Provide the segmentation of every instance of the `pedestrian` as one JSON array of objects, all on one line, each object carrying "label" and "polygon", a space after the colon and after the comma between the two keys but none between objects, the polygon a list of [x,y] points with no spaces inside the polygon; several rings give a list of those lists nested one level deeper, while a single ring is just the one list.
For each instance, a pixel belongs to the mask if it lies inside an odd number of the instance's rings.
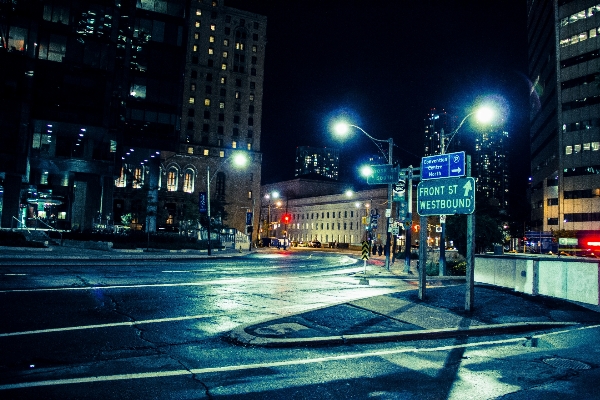
[{"label": "pedestrian", "polygon": [[383,252],[383,248],[381,244],[379,244],[378,249],[378,255],[381,256]]},{"label": "pedestrian", "polygon": [[377,245],[375,244],[373,244],[372,251],[373,256],[375,256],[377,253]]}]

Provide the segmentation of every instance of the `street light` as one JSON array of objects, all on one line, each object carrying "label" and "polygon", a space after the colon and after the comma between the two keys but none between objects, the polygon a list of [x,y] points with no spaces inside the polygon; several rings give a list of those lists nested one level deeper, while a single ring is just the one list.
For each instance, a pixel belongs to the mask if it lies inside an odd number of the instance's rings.
[{"label": "street light", "polygon": [[[455,130],[446,135],[442,127],[440,134],[440,144],[441,154],[446,154],[450,143],[468,118],[474,115],[479,122],[485,123],[489,123],[495,118],[496,112],[491,108],[487,106],[481,106],[476,109],[465,116]],[[440,224],[441,228],[440,239],[439,273],[440,276],[446,275],[446,271],[445,240],[445,225],[446,215],[440,215]]]},{"label": "street light", "polygon": [[[393,139],[391,138],[386,140],[376,139],[359,126],[341,121],[335,124],[334,131],[338,136],[346,136],[349,132],[351,127],[357,129],[367,136],[376,146],[387,160],[389,165],[392,166],[393,148]],[[385,249],[385,253],[386,257],[385,266],[388,271],[390,268],[390,245],[391,239],[390,216],[386,214],[386,225],[387,231]],[[391,212],[392,206],[392,184],[388,183],[387,188],[388,206]],[[388,153],[387,158],[380,143],[388,143]],[[360,173],[368,173],[368,171],[363,171]],[[373,171],[371,170],[370,174],[372,175]]]},{"label": "street light", "polygon": [[209,257],[211,254],[211,216],[210,193],[210,184],[216,175],[216,174],[227,161],[233,159],[234,166],[242,167],[246,165],[248,161],[248,158],[246,154],[242,152],[235,152],[223,160],[215,170],[215,174],[211,180],[210,173],[210,165],[207,165],[207,212],[208,222],[207,227],[208,246],[207,248]]}]

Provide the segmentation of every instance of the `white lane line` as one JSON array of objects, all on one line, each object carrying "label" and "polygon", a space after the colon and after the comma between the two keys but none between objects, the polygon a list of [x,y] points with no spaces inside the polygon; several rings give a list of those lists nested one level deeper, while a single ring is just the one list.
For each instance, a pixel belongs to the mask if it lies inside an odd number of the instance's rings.
[{"label": "white lane line", "polygon": [[201,314],[203,315],[184,316],[149,320],[133,321],[113,323],[90,325],[56,328],[38,330],[4,333],[0,333],[0,337],[18,336],[36,334],[69,331],[91,329],[105,328],[110,327],[131,326],[155,323],[160,323],[196,319],[209,318],[216,314]]},{"label": "white lane line", "polygon": [[9,276],[25,276],[29,274],[21,273],[6,273],[2,275]]},{"label": "white lane line", "polygon": [[[0,385],[0,390],[6,390],[48,386],[65,385],[85,383],[106,382],[122,380],[157,378],[173,376],[194,375],[245,370],[313,364],[334,361],[340,361],[372,357],[379,357],[407,353],[423,353],[443,351],[448,351],[461,348],[469,348],[516,343],[520,343],[527,339],[522,337],[507,339],[482,342],[459,344],[429,348],[410,348],[374,351],[373,352],[349,354],[308,359],[296,359],[285,361],[267,363],[247,364],[184,370],[167,371],[99,376],[29,382]],[[544,334],[536,335],[536,337],[541,337],[572,332],[573,328]],[[599,325],[576,328],[575,330],[594,329],[600,327]]]},{"label": "white lane line", "polygon": [[[21,293],[40,292],[63,291],[96,290],[121,289],[142,288],[165,287],[205,286],[214,285],[225,285],[238,284],[242,282],[246,284],[250,283],[257,284],[273,282],[277,283],[281,281],[281,277],[276,277],[274,278],[258,278],[249,280],[241,278],[237,278],[196,282],[165,283],[149,284],[121,285],[93,286],[67,287],[36,288],[18,289],[10,289],[0,290],[0,293]],[[301,279],[306,280],[316,275],[311,274],[299,278]]]},{"label": "white lane line", "polygon": [[39,381],[0,385],[0,390],[22,389],[25,388],[74,384],[104,382],[123,380],[157,378],[187,375],[195,375],[224,372],[236,371],[289,366],[313,364],[334,361],[340,361],[372,357],[378,357],[406,353],[418,353],[427,352],[446,351],[458,348],[462,348],[491,345],[506,344],[517,342],[522,342],[525,338],[521,338],[509,339],[486,342],[463,344],[430,348],[414,348],[387,350],[365,353],[361,353],[306,359],[296,359],[285,361],[267,363],[247,364],[184,370],[167,371],[99,376],[76,378]]}]

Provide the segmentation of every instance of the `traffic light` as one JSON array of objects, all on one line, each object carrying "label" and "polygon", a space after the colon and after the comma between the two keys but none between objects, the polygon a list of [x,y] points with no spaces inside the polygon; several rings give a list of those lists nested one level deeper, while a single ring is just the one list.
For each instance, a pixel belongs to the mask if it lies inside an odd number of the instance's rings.
[{"label": "traffic light", "polygon": [[291,218],[290,214],[284,214],[282,217],[282,221],[284,224],[288,224],[291,220]]}]

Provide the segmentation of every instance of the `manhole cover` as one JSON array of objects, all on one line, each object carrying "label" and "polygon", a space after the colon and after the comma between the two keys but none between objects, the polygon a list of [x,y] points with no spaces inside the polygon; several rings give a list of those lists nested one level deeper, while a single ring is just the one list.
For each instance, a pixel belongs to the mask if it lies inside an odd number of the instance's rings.
[{"label": "manhole cover", "polygon": [[564,369],[581,370],[586,370],[591,368],[589,365],[579,361],[561,358],[550,358],[542,360],[543,362],[556,368]]}]

